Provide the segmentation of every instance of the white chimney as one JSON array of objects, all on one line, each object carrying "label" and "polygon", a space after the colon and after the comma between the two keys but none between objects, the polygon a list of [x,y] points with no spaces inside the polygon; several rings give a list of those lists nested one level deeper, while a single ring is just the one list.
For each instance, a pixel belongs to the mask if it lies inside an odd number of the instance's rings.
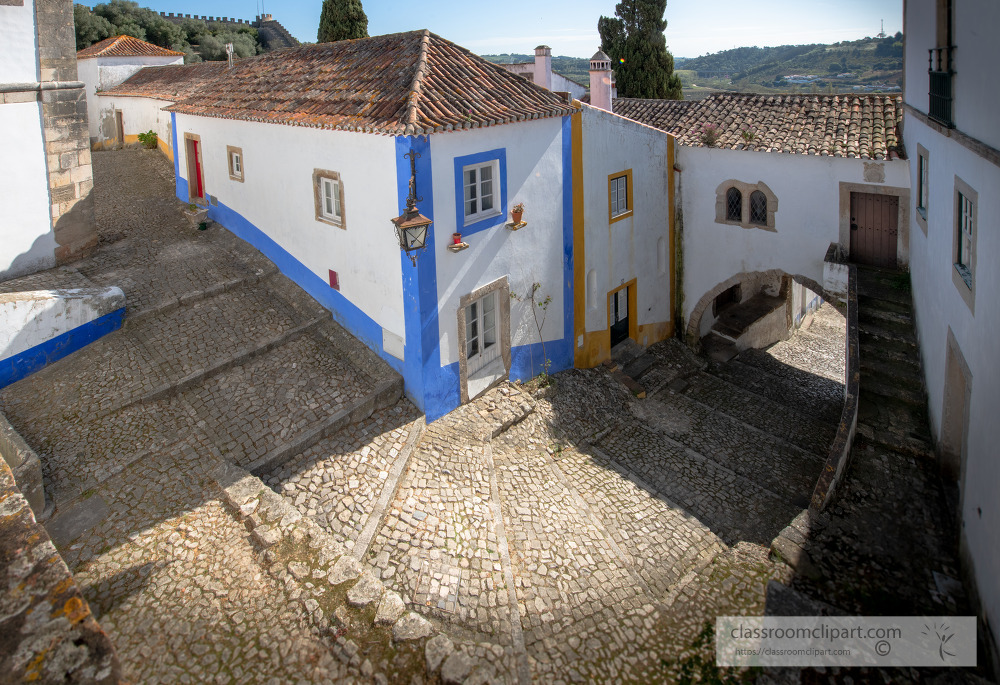
[{"label": "white chimney", "polygon": [[611,69],[611,59],[601,49],[590,59],[590,105],[612,112],[612,85],[613,73]]},{"label": "white chimney", "polygon": [[547,89],[552,90],[552,65],[551,48],[545,45],[541,45],[535,48],[535,65],[533,79],[535,84]]}]

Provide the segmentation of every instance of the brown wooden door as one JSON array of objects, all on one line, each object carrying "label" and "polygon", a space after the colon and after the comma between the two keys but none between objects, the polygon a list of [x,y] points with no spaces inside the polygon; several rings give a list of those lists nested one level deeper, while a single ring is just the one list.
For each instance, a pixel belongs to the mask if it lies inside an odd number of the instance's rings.
[{"label": "brown wooden door", "polygon": [[898,226],[898,197],[863,193],[851,193],[850,214],[850,255],[853,262],[882,267],[896,268],[897,263],[896,259]]}]

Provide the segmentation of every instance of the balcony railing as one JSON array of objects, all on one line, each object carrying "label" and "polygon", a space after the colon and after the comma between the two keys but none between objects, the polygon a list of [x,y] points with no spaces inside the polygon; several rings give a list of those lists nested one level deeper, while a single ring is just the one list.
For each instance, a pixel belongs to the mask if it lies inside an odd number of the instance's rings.
[{"label": "balcony railing", "polygon": [[953,114],[953,100],[954,54],[955,46],[934,48],[929,50],[929,116],[939,122],[949,127],[954,127]]}]

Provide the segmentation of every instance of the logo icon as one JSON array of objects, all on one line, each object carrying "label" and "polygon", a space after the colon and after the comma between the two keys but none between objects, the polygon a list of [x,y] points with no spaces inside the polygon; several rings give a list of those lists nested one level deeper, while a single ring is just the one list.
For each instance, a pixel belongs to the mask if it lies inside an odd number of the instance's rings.
[{"label": "logo icon", "polygon": [[942,662],[947,662],[946,656],[951,657],[955,657],[956,653],[951,650],[949,643],[955,634],[949,625],[944,622],[934,622],[932,625],[924,624],[924,629],[921,633],[932,640],[936,639],[938,644],[938,650],[939,656]]}]

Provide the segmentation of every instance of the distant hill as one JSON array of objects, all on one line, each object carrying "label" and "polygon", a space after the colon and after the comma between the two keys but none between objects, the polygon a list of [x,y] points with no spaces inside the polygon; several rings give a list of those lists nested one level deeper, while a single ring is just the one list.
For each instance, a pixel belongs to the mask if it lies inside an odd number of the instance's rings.
[{"label": "distant hill", "polygon": [[[578,58],[562,56],[553,56],[552,61],[552,70],[580,84],[585,87],[589,87],[589,60],[585,58]],[[499,64],[508,63],[534,63],[534,54],[529,55],[513,53],[505,54],[479,55],[488,61]]]},{"label": "distant hill", "polygon": [[831,44],[787,45],[775,47],[749,47],[737,48],[694,58],[675,60],[675,66],[686,88],[694,90],[705,89],[753,92],[866,91],[897,90],[902,84],[903,34],[884,38],[868,38]]}]

